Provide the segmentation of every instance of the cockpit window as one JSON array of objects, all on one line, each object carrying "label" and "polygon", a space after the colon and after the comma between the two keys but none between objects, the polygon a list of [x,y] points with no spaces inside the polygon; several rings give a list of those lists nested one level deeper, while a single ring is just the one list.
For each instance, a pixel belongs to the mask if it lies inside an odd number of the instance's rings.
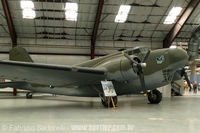
[{"label": "cockpit window", "polygon": [[147,47],[141,47],[140,50],[142,52],[146,52],[150,49]]},{"label": "cockpit window", "polygon": [[148,47],[134,47],[136,48],[132,48],[134,49],[132,50],[127,51],[127,54],[130,55],[136,54],[143,53],[147,52],[149,49]]},{"label": "cockpit window", "polygon": [[143,52],[141,53],[146,52],[150,49],[147,47],[137,47],[133,49],[133,52],[136,54]]}]

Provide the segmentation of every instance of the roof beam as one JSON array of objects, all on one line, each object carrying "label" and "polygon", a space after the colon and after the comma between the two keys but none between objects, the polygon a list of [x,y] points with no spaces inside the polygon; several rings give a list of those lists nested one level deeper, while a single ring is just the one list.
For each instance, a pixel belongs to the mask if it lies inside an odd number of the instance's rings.
[{"label": "roof beam", "polygon": [[101,16],[104,3],[104,0],[99,0],[97,11],[94,25],[93,30],[92,36],[91,39],[91,59],[94,59],[95,53],[95,48],[97,35],[100,21]]},{"label": "roof beam", "polygon": [[1,0],[5,16],[9,30],[10,35],[12,42],[13,47],[15,47],[17,44],[17,37],[14,27],[11,15],[9,8],[8,1],[6,0]]},{"label": "roof beam", "polygon": [[42,2],[50,2],[61,3],[68,2],[68,0],[37,0],[35,1]]},{"label": "roof beam", "polygon": [[174,40],[178,35],[186,22],[192,14],[194,10],[195,10],[198,5],[200,1],[200,0],[191,0],[190,2],[183,13],[182,14],[177,22],[174,26],[170,31],[166,37],[163,41],[163,48],[167,48],[170,47]]}]

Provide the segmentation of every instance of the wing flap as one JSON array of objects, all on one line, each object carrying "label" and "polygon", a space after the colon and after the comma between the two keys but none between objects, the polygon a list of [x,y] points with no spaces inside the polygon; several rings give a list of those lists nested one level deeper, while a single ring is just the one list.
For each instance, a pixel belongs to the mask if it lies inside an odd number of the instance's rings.
[{"label": "wing flap", "polygon": [[30,63],[26,62],[6,61],[0,61],[0,77],[6,79],[8,79],[16,81],[23,81],[32,83],[57,86],[69,85],[73,85],[86,84],[90,82],[92,82],[98,79],[100,79],[104,77],[106,73],[104,70],[92,68],[80,67],[73,66],[53,65],[48,64]]}]

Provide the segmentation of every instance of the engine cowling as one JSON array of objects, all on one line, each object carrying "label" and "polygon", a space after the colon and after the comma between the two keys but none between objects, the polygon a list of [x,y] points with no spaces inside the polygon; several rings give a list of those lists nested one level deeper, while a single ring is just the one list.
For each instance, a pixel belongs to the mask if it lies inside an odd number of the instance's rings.
[{"label": "engine cowling", "polygon": [[[132,64],[128,59],[124,58],[122,58],[121,62],[120,66],[121,64],[120,70],[121,68],[122,77],[123,75],[124,79],[128,81],[128,80],[132,80],[138,77],[137,71],[138,71],[137,67]],[[133,59],[134,60],[139,63],[142,61],[136,56],[134,56]],[[143,65],[145,65],[144,63]]]},{"label": "engine cowling", "polygon": [[[138,78],[138,73],[137,75],[138,68],[134,66],[133,66],[132,62],[130,62],[126,57],[118,56],[120,57],[115,57],[106,61],[103,62],[96,67],[106,69],[107,73],[106,79],[109,80],[115,80],[120,82],[132,80],[136,78]],[[132,58],[136,60],[136,61],[140,62],[140,59],[136,56]]]}]

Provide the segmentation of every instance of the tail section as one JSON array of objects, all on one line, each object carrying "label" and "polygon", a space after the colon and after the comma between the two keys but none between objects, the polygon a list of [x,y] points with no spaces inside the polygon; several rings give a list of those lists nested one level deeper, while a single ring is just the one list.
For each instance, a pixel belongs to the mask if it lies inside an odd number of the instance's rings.
[{"label": "tail section", "polygon": [[26,50],[22,47],[18,46],[16,46],[10,50],[9,55],[10,60],[15,61],[29,62],[33,62],[32,58],[30,56]]}]

